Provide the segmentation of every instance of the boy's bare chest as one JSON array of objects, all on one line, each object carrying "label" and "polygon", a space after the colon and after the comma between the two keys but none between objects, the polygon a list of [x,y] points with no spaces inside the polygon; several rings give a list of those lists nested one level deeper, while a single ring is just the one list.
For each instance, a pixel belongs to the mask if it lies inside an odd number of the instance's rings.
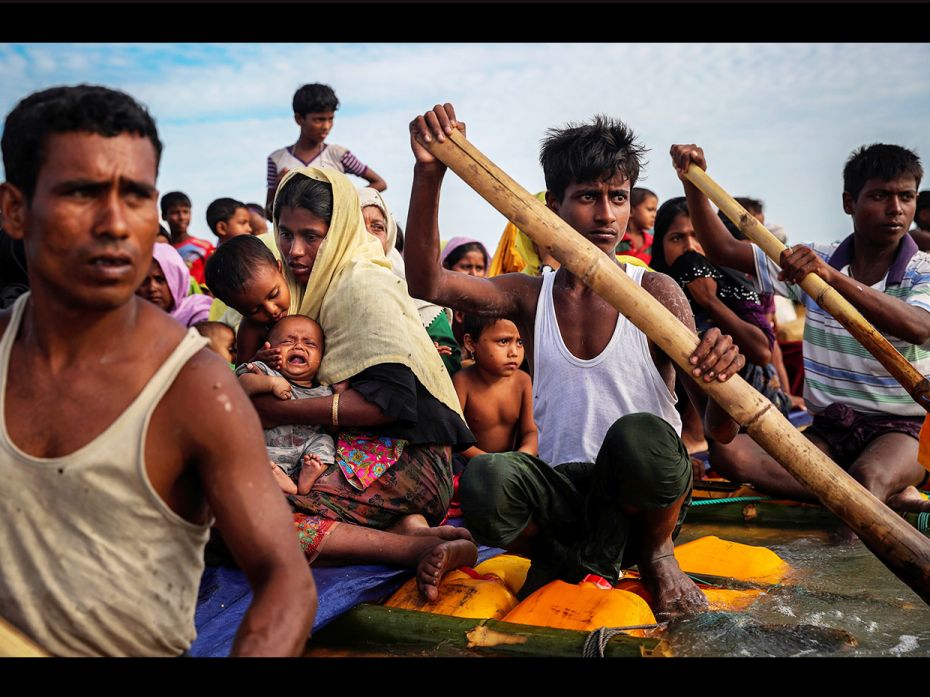
[{"label": "boy's bare chest", "polygon": [[33,361],[19,361],[14,349],[9,371],[5,399],[4,417],[8,435],[16,447],[34,457],[49,458],[63,457],[75,452],[90,443],[107,430],[132,403],[144,386],[146,379],[140,378],[137,365],[95,372],[76,368],[52,377]]},{"label": "boy's bare chest", "polygon": [[480,428],[514,424],[519,420],[522,396],[519,388],[515,380],[503,380],[497,384],[470,394],[466,408],[466,421]]}]

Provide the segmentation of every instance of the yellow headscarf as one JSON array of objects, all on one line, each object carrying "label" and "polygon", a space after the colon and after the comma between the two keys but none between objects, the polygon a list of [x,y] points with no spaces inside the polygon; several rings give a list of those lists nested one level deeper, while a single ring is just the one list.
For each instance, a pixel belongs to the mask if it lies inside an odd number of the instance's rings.
[{"label": "yellow headscarf", "polygon": [[[461,416],[462,412],[450,378],[439,355],[422,325],[404,281],[391,271],[391,263],[385,256],[380,241],[366,231],[357,192],[346,176],[333,169],[302,168],[289,171],[279,184],[278,193],[294,176],[303,176],[330,184],[333,192],[333,211],[328,232],[320,246],[306,288],[300,287],[286,263],[284,269],[291,296],[290,314],[305,314],[320,323],[325,336],[325,350],[317,379],[326,384],[332,384],[351,377],[372,366],[387,363],[397,363],[407,366],[430,393]],[[274,236],[280,249],[280,232],[275,221]]]}]

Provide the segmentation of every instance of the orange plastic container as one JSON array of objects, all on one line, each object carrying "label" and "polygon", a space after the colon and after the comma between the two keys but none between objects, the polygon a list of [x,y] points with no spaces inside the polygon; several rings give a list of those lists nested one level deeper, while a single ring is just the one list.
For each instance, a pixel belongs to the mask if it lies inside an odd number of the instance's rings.
[{"label": "orange plastic container", "polygon": [[[619,627],[654,624],[656,620],[649,606],[640,596],[627,591],[601,587],[587,580],[575,585],[560,581],[553,581],[532,594],[503,617],[504,621],[528,625],[590,631],[605,627]],[[630,635],[644,636],[643,630],[629,630]]]}]

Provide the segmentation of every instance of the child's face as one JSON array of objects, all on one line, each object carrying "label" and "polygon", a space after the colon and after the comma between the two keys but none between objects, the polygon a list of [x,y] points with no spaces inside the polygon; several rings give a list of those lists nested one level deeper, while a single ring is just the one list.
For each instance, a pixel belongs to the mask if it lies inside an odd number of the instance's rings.
[{"label": "child's face", "polygon": [[502,377],[508,377],[518,370],[524,359],[525,352],[522,339],[515,324],[508,320],[498,320],[483,330],[477,342],[473,341],[470,334],[466,335],[465,340],[468,348],[474,355],[476,363],[481,370]]},{"label": "child's face", "polygon": [[279,348],[281,352],[281,363],[280,372],[290,380],[309,380],[315,377],[321,362],[324,345],[322,329],[318,323],[302,315],[293,315],[282,320],[273,327],[267,339],[272,348]]},{"label": "child's face", "polygon": [[224,241],[239,235],[252,234],[249,209],[243,208],[238,208],[230,218],[217,224],[217,235]]},{"label": "child's face", "polygon": [[333,127],[334,121],[334,111],[326,112],[310,112],[304,115],[295,114],[295,120],[300,127],[302,136],[310,140],[320,143],[324,141]]},{"label": "child's face", "polygon": [[191,218],[191,207],[182,205],[176,205],[169,208],[165,215],[165,219],[171,231],[172,235],[176,236],[185,234],[187,232]]},{"label": "child's face", "polygon": [[222,357],[228,362],[234,364],[236,359],[236,339],[235,334],[232,329],[228,328],[214,330],[209,337],[211,349]]},{"label": "child's face", "polygon": [[252,277],[247,280],[239,292],[231,294],[231,306],[255,324],[268,325],[276,323],[288,314],[290,303],[290,296],[287,284],[279,265],[273,266],[263,263],[254,269]]},{"label": "child's face", "polygon": [[142,283],[136,291],[136,294],[154,304],[163,310],[169,312],[175,304],[166,279],[158,262],[153,259],[148,272]]},{"label": "child's face", "polygon": [[631,214],[631,222],[639,229],[648,230],[654,227],[658,203],[657,197],[647,196],[640,204],[632,209]]},{"label": "child's face", "polygon": [[474,250],[466,253],[454,264],[451,266],[451,270],[457,272],[480,277],[486,277],[486,271],[485,256],[480,252]]}]

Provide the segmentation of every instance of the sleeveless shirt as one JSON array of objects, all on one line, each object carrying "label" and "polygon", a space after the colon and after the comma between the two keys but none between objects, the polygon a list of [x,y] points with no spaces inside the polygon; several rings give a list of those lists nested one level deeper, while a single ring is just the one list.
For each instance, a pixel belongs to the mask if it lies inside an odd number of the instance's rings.
[{"label": "sleeveless shirt", "polygon": [[[681,434],[681,418],[675,408],[676,398],[660,375],[650,354],[647,336],[619,312],[614,334],[601,354],[589,360],[582,360],[570,353],[561,335],[553,301],[554,273],[543,274],[534,330],[534,416],[539,432],[539,458],[553,466],[567,462],[594,462],[608,429],[621,416],[638,412],[649,412],[667,421]],[[626,274],[639,285],[646,269],[626,263]]]},{"label": "sleeveless shirt", "polygon": [[186,362],[208,342],[192,328],[128,407],[94,440],[70,454],[59,458],[36,458],[18,449],[7,432],[5,399],[10,358],[29,294],[16,300],[8,327],[0,341],[0,520],[0,612],[13,624],[54,655],[176,656],[188,649],[196,634],[193,621],[209,526],[190,523],[172,511],[153,488],[146,473],[144,457],[147,430],[152,413]]}]

